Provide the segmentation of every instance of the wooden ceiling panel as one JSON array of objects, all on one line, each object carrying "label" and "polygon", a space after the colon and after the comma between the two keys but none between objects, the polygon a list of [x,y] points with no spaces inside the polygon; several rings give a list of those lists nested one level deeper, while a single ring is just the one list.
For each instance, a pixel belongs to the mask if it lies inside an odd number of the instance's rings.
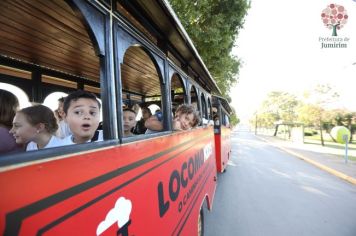
[{"label": "wooden ceiling panel", "polygon": [[157,70],[152,60],[144,50],[139,47],[133,46],[128,49],[125,54],[124,58],[124,62],[121,66],[121,77],[123,89],[124,90],[134,93],[142,94],[144,96],[153,96],[161,94],[160,86],[160,82]]},{"label": "wooden ceiling panel", "polygon": [[[41,51],[37,54],[42,55],[49,55],[46,53],[48,50],[52,50],[52,55],[54,55],[60,59],[72,65],[79,61],[75,58],[70,55],[76,55],[78,54],[75,48],[69,46],[59,42],[56,44],[49,42],[44,34],[38,35],[31,35],[31,32],[29,35],[33,37],[37,37],[35,46],[33,43],[33,40],[29,40],[29,38],[24,38],[22,33],[16,27],[12,27],[7,25],[3,25],[0,34],[2,40],[11,46],[12,42],[16,48],[16,44],[24,45],[23,46],[22,50],[26,51],[30,51],[34,49],[34,47],[37,51]],[[82,60],[85,60],[85,64],[88,69],[90,68],[97,71],[97,64],[93,62],[89,56],[82,58]],[[0,16],[0,22],[4,19]]]},{"label": "wooden ceiling panel", "polygon": [[70,7],[63,0],[13,0],[11,1],[0,1],[0,26],[1,30],[0,35],[0,54],[45,67],[74,75],[83,77],[89,80],[99,81],[99,59],[95,54],[94,48],[85,28]]},{"label": "wooden ceiling panel", "polygon": [[[63,61],[63,66],[69,67],[65,70],[70,70],[73,64],[78,63],[78,58],[65,54],[61,51],[55,51],[59,48],[50,47],[50,45],[46,45],[46,42],[42,42],[41,47],[36,47],[37,52],[34,55],[32,52],[34,46],[28,41],[16,36],[14,33],[10,33],[6,32],[7,28],[4,26],[4,30],[0,32],[0,41],[2,45],[2,48],[6,48],[11,51],[11,47],[13,52],[19,55],[23,54],[25,58],[31,57],[33,63],[39,64],[41,61],[46,61],[46,64],[51,64],[50,62],[55,65],[55,62],[59,59]],[[91,61],[87,58],[83,58],[79,63],[85,63],[88,71],[95,74],[96,70],[96,66],[91,64]],[[45,53],[52,48],[54,51],[50,54]],[[42,54],[42,58],[38,57]]]},{"label": "wooden ceiling panel", "polygon": [[[151,66],[152,65],[147,64],[147,61],[145,61],[140,58],[130,54],[129,56],[128,54],[126,58],[125,56],[125,60],[124,63],[130,65],[131,67],[143,72],[144,73],[150,73],[155,75],[158,76],[156,68]],[[150,60],[149,57],[148,59]]]},{"label": "wooden ceiling panel", "polygon": [[[68,30],[75,31],[76,31],[78,36],[80,35],[82,36],[81,40],[86,40],[89,45],[91,44],[90,40],[86,37],[87,35],[86,29],[83,26],[81,22],[76,19],[76,16],[69,6],[64,2],[66,1],[40,1],[38,5],[35,6],[43,12],[51,11],[53,13],[50,15],[56,19],[62,18],[62,23],[66,26]],[[25,2],[30,2],[33,0],[25,0]]]},{"label": "wooden ceiling panel", "polygon": [[141,94],[145,96],[151,96],[158,95],[161,93],[159,83],[157,83],[156,79],[158,79],[159,78],[154,78],[149,75],[147,75],[135,72],[131,69],[132,70],[127,70],[128,67],[125,65],[123,65],[122,70],[122,86],[124,90],[130,91],[134,93],[138,93]]}]

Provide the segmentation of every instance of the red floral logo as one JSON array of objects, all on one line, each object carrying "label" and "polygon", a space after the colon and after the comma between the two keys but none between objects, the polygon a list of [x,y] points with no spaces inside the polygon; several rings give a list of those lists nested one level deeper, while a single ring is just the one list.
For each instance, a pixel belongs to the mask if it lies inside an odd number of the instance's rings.
[{"label": "red floral logo", "polygon": [[332,36],[337,36],[337,30],[339,30],[346,24],[348,19],[348,15],[346,10],[343,6],[335,4],[329,4],[322,12],[321,16],[323,23],[327,28],[332,29]]}]

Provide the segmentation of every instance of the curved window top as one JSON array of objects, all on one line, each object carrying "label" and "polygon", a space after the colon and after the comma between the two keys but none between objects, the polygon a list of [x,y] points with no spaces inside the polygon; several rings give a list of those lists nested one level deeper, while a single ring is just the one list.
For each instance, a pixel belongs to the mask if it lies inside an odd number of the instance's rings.
[{"label": "curved window top", "polygon": [[208,98],[208,119],[211,120],[213,119],[212,114],[212,108],[210,98]]},{"label": "curved window top", "polygon": [[201,113],[202,117],[202,118],[207,119],[208,119],[207,113],[207,109],[205,97],[204,93],[202,93],[201,96],[202,113],[202,115]]},{"label": "curved window top", "polygon": [[[140,46],[131,46],[126,50],[121,68],[122,96],[123,103],[122,136],[125,137],[130,137],[136,135],[149,133],[148,131],[156,132],[165,130],[163,124],[165,122],[162,117],[162,101],[160,73],[158,67],[152,57]],[[156,124],[158,125],[148,130],[146,122],[151,116],[157,117]]]},{"label": "curved window top", "polygon": [[12,93],[18,98],[19,104],[19,108],[22,108],[30,106],[31,104],[27,95],[24,91],[16,86],[10,84],[4,83],[0,83],[0,87],[5,90],[6,90]]},{"label": "curved window top", "polygon": [[156,67],[154,62],[146,51],[142,47],[138,46],[130,46],[125,53],[122,65],[121,66],[122,90],[141,95],[147,97],[151,97],[156,96],[161,94],[161,90],[159,74],[158,68]]},{"label": "curved window top", "polygon": [[174,110],[177,106],[186,102],[186,92],[184,84],[182,79],[179,75],[175,73],[172,77],[171,80],[171,98],[173,109]]},{"label": "curved window top", "polygon": [[197,90],[194,85],[192,85],[190,91],[190,101],[192,105],[194,105],[197,110],[199,110],[199,102]]}]

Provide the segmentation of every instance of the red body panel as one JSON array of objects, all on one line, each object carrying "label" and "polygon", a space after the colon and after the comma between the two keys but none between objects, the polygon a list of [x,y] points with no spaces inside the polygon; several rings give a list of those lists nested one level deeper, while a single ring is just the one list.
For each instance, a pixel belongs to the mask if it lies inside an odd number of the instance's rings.
[{"label": "red body panel", "polygon": [[213,132],[211,128],[198,128],[193,131],[176,133],[170,135],[131,143],[106,149],[55,159],[49,159],[45,162],[32,164],[0,172],[0,187],[1,191],[0,206],[0,231],[5,235],[137,235],[197,235],[197,226],[198,214],[203,201],[208,197],[208,206],[212,202],[216,185],[216,170],[214,152]]},{"label": "red body panel", "polygon": [[221,150],[221,134],[214,134],[215,148],[216,164],[217,172],[220,173],[222,172],[223,168]]},{"label": "red body panel", "polygon": [[215,134],[214,136],[215,144],[215,148],[216,162],[217,172],[221,173],[226,169],[229,158],[230,160],[231,146],[231,129],[223,126],[221,128],[221,133],[219,134]]}]

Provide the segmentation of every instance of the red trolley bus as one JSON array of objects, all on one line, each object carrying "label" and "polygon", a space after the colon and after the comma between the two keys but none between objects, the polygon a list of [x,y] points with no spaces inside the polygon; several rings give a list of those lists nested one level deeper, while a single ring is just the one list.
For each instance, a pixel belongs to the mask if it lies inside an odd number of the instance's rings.
[{"label": "red trolley bus", "polygon": [[[184,103],[195,104],[206,121],[212,119],[213,94],[220,94],[219,90],[185,31],[166,0],[149,1],[139,0],[0,0],[0,88],[5,90],[8,85],[15,86],[32,103],[42,103],[54,93],[59,92],[67,94],[78,89],[89,91],[96,94],[102,101],[102,125],[104,141],[45,149],[0,156],[0,233],[8,235],[203,235],[204,226],[203,207],[211,209],[215,190],[217,177],[213,126],[202,124],[192,130],[172,132],[172,113],[177,105]],[[154,106],[162,112],[164,128],[162,132],[124,137],[122,111],[125,106]],[[218,106],[221,115],[227,107]],[[226,142],[225,138],[220,140],[220,144]]]},{"label": "red trolley bus", "polygon": [[217,172],[221,173],[226,171],[227,165],[230,158],[231,152],[231,130],[229,120],[229,116],[232,111],[227,101],[223,98],[215,95],[213,98],[213,106],[216,111],[216,116],[214,119],[214,132],[215,148],[216,162]]}]

